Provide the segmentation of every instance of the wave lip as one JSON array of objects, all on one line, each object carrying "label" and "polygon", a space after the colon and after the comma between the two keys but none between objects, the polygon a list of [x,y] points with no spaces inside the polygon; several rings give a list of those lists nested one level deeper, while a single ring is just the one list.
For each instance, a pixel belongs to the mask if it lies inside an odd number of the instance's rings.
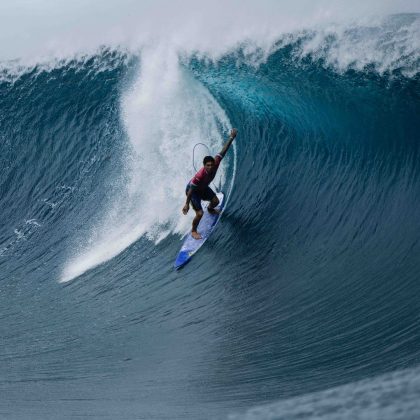
[{"label": "wave lip", "polygon": [[298,36],[299,45],[296,51],[296,56],[302,58],[310,56],[313,60],[321,60],[327,66],[331,67],[340,72],[344,72],[351,69],[361,71],[368,69],[381,74],[397,71],[408,77],[413,77],[420,72],[420,14],[400,14],[349,24],[331,24],[319,27],[314,30],[309,30],[302,36]]}]

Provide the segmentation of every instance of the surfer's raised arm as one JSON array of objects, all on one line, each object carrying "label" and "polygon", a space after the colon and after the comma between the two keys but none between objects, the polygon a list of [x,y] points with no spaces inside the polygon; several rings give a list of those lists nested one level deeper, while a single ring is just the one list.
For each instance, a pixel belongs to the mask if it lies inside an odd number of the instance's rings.
[{"label": "surfer's raised arm", "polygon": [[220,153],[219,153],[223,158],[231,145],[237,134],[237,129],[235,128],[234,127],[231,131],[229,138],[223,147]]}]

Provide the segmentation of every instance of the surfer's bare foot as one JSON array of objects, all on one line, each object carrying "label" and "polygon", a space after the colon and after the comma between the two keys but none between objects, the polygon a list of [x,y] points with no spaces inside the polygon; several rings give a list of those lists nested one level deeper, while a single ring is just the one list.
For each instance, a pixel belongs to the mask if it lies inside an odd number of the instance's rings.
[{"label": "surfer's bare foot", "polygon": [[192,231],[191,234],[193,238],[197,240],[202,239],[201,235],[196,231]]},{"label": "surfer's bare foot", "polygon": [[208,212],[211,214],[219,214],[222,212],[218,209],[214,208],[208,208]]}]

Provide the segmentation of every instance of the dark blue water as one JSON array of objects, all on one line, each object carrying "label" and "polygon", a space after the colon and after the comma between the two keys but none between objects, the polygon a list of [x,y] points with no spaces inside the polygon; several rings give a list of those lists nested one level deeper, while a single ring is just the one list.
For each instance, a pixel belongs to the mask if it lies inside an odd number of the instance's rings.
[{"label": "dark blue water", "polygon": [[[380,74],[373,68],[338,72],[316,57],[296,58],[297,43],[277,48],[258,68],[245,63],[239,50],[213,64],[197,58],[182,59],[183,71],[209,91],[239,133],[236,143],[237,168],[227,209],[211,239],[183,270],[176,272],[171,268],[180,244],[180,236],[173,231],[159,243],[142,234],[114,258],[105,260],[67,283],[59,282],[77,240],[88,234],[127,181],[124,160],[130,142],[121,109],[121,98],[143,66],[140,59],[106,49],[90,59],[62,62],[51,69],[31,68],[15,77],[3,77],[0,87],[0,417],[10,419],[107,418],[111,419],[240,418],[250,408],[263,406],[246,418],[309,418],[318,415],[322,418],[387,418],[416,418],[420,354],[420,162],[420,73],[408,75],[398,69]],[[233,154],[226,162],[227,186],[233,175]],[[150,195],[162,185],[150,185]],[[180,203],[183,199],[183,184],[179,187]],[[356,412],[340,411],[354,405]],[[358,406],[363,393],[367,404]]]}]

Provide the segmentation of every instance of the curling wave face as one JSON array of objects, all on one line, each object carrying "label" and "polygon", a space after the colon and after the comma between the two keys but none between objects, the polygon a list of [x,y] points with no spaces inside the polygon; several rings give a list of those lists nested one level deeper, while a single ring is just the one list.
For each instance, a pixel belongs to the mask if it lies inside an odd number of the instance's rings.
[{"label": "curling wave face", "polygon": [[[413,37],[419,26],[420,18],[414,14],[393,16],[375,26],[352,26],[345,30],[301,31],[282,36],[267,50],[245,44],[215,59],[202,54],[177,53],[165,41],[143,49],[139,55],[107,48],[95,54],[28,68],[3,67],[0,85],[0,214],[0,304],[3,343],[0,368],[0,412],[11,418],[47,418],[57,409],[71,416],[114,418],[217,418],[231,416],[301,415],[289,406],[300,400],[309,414],[321,409],[323,418],[337,414],[348,401],[347,390],[367,389],[383,419],[402,412],[408,419],[417,407],[404,399],[404,388],[416,395],[420,341],[419,318],[420,225],[418,214],[420,192],[419,139],[419,54]],[[235,152],[227,157],[218,182],[231,193],[225,213],[210,242],[181,273],[170,269],[190,220],[181,214],[185,183],[192,174],[191,149],[198,140],[217,151],[231,125],[239,129]],[[315,401],[318,397],[334,400],[332,415]],[[380,396],[390,388],[394,395],[391,411]]]}]

